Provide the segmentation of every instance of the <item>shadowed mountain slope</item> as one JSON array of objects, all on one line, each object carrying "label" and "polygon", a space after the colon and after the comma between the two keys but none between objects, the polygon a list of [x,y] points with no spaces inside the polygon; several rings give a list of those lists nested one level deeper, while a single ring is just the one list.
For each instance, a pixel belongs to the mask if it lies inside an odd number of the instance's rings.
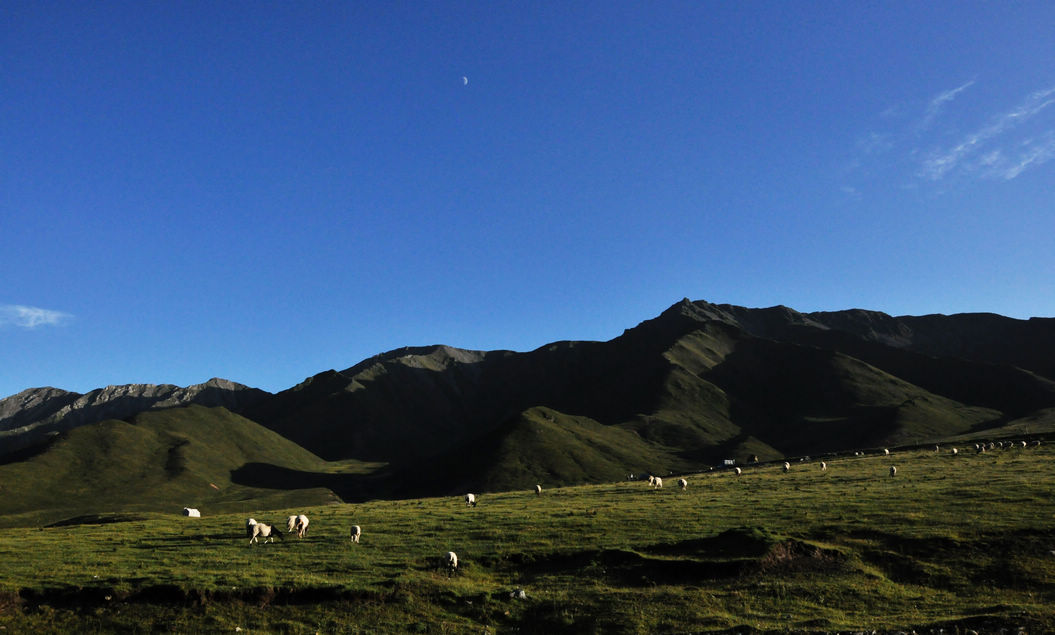
[{"label": "shadowed mountain slope", "polygon": [[476,439],[439,456],[403,470],[400,474],[399,496],[437,493],[434,475],[443,475],[446,493],[528,489],[539,483],[545,488],[553,486],[625,480],[629,474],[667,473],[671,469],[689,469],[693,462],[679,459],[674,451],[647,442],[632,430],[616,425],[603,425],[587,417],[569,415],[544,407],[535,407],[515,415]]},{"label": "shadowed mountain slope", "polygon": [[[347,370],[322,373],[251,408],[247,415],[329,459],[354,458],[392,462],[397,468],[457,456],[492,480],[522,486],[545,471],[541,458],[515,482],[481,464],[495,461],[497,447],[531,446],[509,426],[529,412],[547,412],[557,420],[584,420],[630,433],[652,450],[655,472],[758,454],[763,459],[851,448],[919,442],[992,426],[1041,408],[1055,406],[1055,387],[1037,353],[1022,343],[1034,338],[1039,349],[1049,346],[1055,321],[1011,320],[997,316],[952,316],[944,323],[949,330],[964,329],[960,336],[937,337],[934,316],[921,321],[862,311],[803,314],[787,308],[752,309],[685,300],[609,342],[557,342],[527,353],[466,351],[443,346],[401,349],[371,358]],[[1012,349],[996,355],[989,346],[965,344],[981,325],[991,323]],[[938,357],[928,353],[940,345],[963,356]],[[470,446],[487,459],[464,460]],[[626,462],[622,473],[641,463]],[[1020,367],[999,360],[1020,360]]]}]

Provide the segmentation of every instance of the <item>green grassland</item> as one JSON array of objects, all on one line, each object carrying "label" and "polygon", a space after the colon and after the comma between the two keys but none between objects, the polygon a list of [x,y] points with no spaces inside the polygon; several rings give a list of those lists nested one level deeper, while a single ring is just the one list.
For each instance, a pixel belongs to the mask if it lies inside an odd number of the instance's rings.
[{"label": "green grassland", "polygon": [[180,511],[184,506],[236,512],[246,509],[273,508],[296,503],[318,505],[339,501],[330,489],[321,486],[279,489],[249,485],[232,480],[232,474],[247,464],[266,464],[323,476],[337,472],[352,475],[370,473],[381,465],[353,461],[327,462],[260,425],[221,408],[190,407],[142,413],[129,422],[110,420],[66,432],[39,454],[26,460],[0,466],[0,526],[45,524],[81,515],[117,512]]},{"label": "green grassland", "polygon": [[[322,505],[308,498],[300,506],[275,509],[259,500],[254,508],[193,518],[146,512],[47,527],[11,527],[0,533],[0,625],[8,632],[324,632],[597,632],[908,631],[1025,629],[1034,633],[1055,631],[1055,448],[1045,445],[975,454],[923,451],[828,459],[827,472],[815,461],[794,462],[788,474],[775,465],[747,466],[740,478],[726,470],[687,475],[688,488],[681,491],[672,475],[658,491],[639,481],[545,489],[540,497],[526,490],[480,494],[477,508],[467,508],[459,497]],[[245,516],[276,524],[295,511],[311,516],[308,536],[249,546],[244,530]],[[458,553],[462,566],[449,578],[439,562],[449,549]],[[350,544],[347,531],[352,524],[363,526],[362,544]],[[513,590],[523,588],[526,598],[510,597]]]}]

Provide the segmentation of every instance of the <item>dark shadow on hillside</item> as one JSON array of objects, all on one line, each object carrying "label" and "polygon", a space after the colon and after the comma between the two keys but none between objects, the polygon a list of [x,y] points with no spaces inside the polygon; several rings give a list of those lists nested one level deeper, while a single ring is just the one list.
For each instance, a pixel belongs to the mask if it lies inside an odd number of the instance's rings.
[{"label": "dark shadow on hillside", "polygon": [[[994,361],[974,360],[953,355],[948,351],[937,355],[892,347],[864,339],[844,331],[794,327],[787,331],[788,340],[849,355],[924,389],[966,404],[997,409],[1013,417],[1021,416],[1038,409],[1055,405],[1055,386],[1050,378],[1051,360],[1041,360],[1029,347],[1044,348],[1036,344],[1019,346],[1019,354],[1003,355],[998,349],[1001,340],[990,335],[986,337],[994,347],[986,356]],[[1019,367],[1014,366],[1014,361],[1025,362],[1027,357],[1032,357],[1032,363]],[[1040,373],[1040,377],[1021,368],[1031,368]]]},{"label": "dark shadow on hillside", "polygon": [[149,517],[138,514],[126,514],[117,513],[113,514],[91,514],[78,516],[62,520],[44,526],[48,528],[84,525],[97,525],[145,520]]},{"label": "dark shadow on hillside", "polygon": [[712,537],[644,546],[637,550],[609,549],[551,553],[538,557],[511,555],[500,561],[482,563],[487,566],[510,567],[529,579],[562,574],[598,578],[606,583],[629,587],[662,584],[690,584],[718,580],[776,574],[816,574],[840,571],[848,566],[847,558],[837,550],[818,547],[798,540],[777,536],[756,528],[736,528]]},{"label": "dark shadow on hillside", "polygon": [[354,474],[337,474],[301,471],[265,463],[248,463],[231,472],[231,481],[236,484],[245,486],[279,490],[289,490],[319,488],[325,488],[330,490],[345,502],[359,502],[396,495],[396,490],[392,473],[388,469],[368,475]]},{"label": "dark shadow on hillside", "polygon": [[730,400],[730,419],[742,429],[744,434],[760,439],[787,455],[815,454],[849,448],[871,447],[895,432],[896,408],[855,403],[845,386],[847,379],[834,363],[836,352],[765,340],[744,340],[724,361],[701,376],[725,391]]},{"label": "dark shadow on hillside", "polygon": [[[60,433],[52,433],[47,435],[44,439],[33,443],[33,444],[0,454],[0,465],[5,465],[28,460],[46,452],[60,437]],[[20,440],[16,439],[15,444]]]}]

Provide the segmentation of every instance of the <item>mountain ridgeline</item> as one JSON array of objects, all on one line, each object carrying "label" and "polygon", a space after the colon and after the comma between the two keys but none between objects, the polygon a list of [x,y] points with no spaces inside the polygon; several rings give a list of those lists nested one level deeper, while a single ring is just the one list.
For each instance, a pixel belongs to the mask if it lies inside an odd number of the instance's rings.
[{"label": "mountain ridgeline", "polygon": [[[753,309],[685,300],[609,342],[556,342],[527,353],[465,351],[442,346],[400,349],[370,359],[344,371],[327,371],[250,408],[246,415],[325,458],[385,461],[445,474],[460,467],[466,477],[491,469],[509,435],[519,434],[518,454],[536,464],[559,444],[553,437],[582,435],[585,423],[599,424],[592,449],[605,456],[630,442],[601,441],[618,432],[650,449],[636,464],[620,461],[624,471],[696,469],[723,459],[756,454],[764,458],[937,439],[995,426],[1055,405],[1055,319],[1016,320],[989,314],[897,318],[861,310],[803,314],[785,307]],[[547,441],[521,433],[527,421],[554,428]],[[536,472],[535,476],[560,480],[562,475]],[[432,463],[450,468],[437,472]]]},{"label": "mountain ridgeline", "polygon": [[255,464],[235,471],[233,480],[243,485],[327,487],[344,498],[422,495],[622,479],[629,473],[700,470],[729,458],[741,461],[753,454],[764,460],[861,448],[931,442],[958,436],[1000,435],[1000,430],[1027,418],[1038,433],[1055,420],[1055,318],[1020,320],[989,314],[894,316],[863,310],[803,313],[782,306],[757,309],[684,300],[608,342],[555,342],[530,352],[470,351],[442,346],[397,349],[363,361],[343,371],[329,370],[275,395],[220,380],[189,389],[113,387],[82,396],[50,389],[27,391],[0,401],[0,435],[6,451],[40,444],[43,432],[60,432],[114,418],[129,420],[140,411],[186,405],[221,406],[327,460],[365,462],[386,467],[347,475],[311,473],[292,466]]}]

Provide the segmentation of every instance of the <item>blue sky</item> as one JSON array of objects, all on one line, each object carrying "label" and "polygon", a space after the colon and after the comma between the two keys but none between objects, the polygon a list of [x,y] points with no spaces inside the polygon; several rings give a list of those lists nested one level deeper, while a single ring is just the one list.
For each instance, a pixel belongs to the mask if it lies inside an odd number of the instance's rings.
[{"label": "blue sky", "polygon": [[441,343],[467,348],[527,350],[562,339],[608,340],[684,297],[759,307],[784,304],[803,311],[867,308],[897,315],[989,311],[1017,318],[1055,314],[1055,2],[342,2],[338,3],[134,2],[11,2],[0,3],[0,397],[45,384],[79,392],[119,383],[199,383],[216,375],[273,391],[395,347]]}]

